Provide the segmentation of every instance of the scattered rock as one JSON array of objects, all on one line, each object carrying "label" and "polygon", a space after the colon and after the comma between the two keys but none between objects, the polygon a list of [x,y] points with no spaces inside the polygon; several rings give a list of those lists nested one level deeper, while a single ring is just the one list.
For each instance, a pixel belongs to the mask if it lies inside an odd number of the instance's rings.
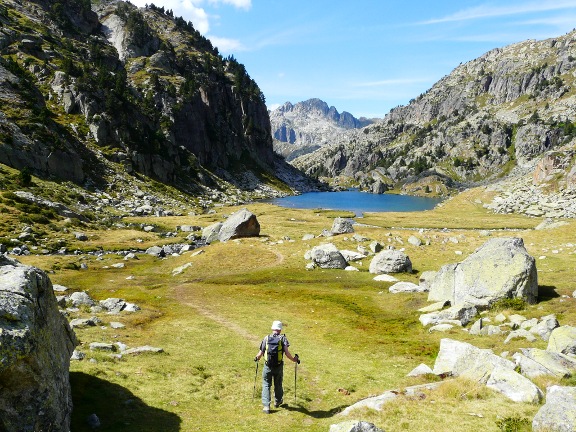
[{"label": "scattered rock", "polygon": [[187,263],[183,265],[176,268],[172,270],[172,276],[176,276],[181,274],[182,273],[187,269],[192,266],[192,263]]},{"label": "scattered rock", "polygon": [[71,328],[84,328],[97,325],[95,321],[91,318],[79,318],[71,320],[69,324]]},{"label": "scattered rock", "polygon": [[393,276],[386,274],[381,274],[376,276],[372,279],[375,281],[386,282],[398,282],[399,280]]},{"label": "scattered rock", "polygon": [[335,235],[349,233],[353,233],[354,231],[353,225],[353,221],[345,218],[338,217],[334,219],[332,227],[330,231]]},{"label": "scattered rock", "polygon": [[547,349],[549,351],[565,354],[576,354],[576,327],[566,325],[559,327],[555,328],[551,333],[549,339]]},{"label": "scattered rock", "polygon": [[132,354],[136,354],[134,355],[145,353],[162,353],[165,351],[161,348],[159,348],[146,345],[147,346],[142,346],[125,350],[123,354],[127,355]]},{"label": "scattered rock", "polygon": [[115,345],[110,343],[95,342],[91,342],[89,346],[91,351],[106,351],[115,352],[117,349]]},{"label": "scattered rock", "polygon": [[572,376],[576,371],[576,359],[570,357],[563,354],[534,348],[522,349],[520,353],[515,353],[513,357],[516,363],[520,368],[522,374],[531,379],[539,376],[546,375],[554,376],[560,378],[566,378]]},{"label": "scattered rock", "polygon": [[444,324],[438,324],[433,326],[429,328],[428,332],[430,333],[437,332],[446,332],[453,329],[454,327],[454,325],[446,323],[442,323]]},{"label": "scattered rock", "polygon": [[458,341],[450,339],[442,339],[440,343],[440,349],[433,370],[434,374],[441,375],[463,376],[481,382],[486,383],[491,373],[497,365],[507,369],[513,370],[515,366],[514,363],[496,355],[490,349],[480,349],[468,343]]},{"label": "scattered rock", "polygon": [[427,291],[420,286],[410,282],[397,282],[389,288],[389,292],[392,293],[407,293],[424,292]]},{"label": "scattered rock", "polygon": [[540,409],[535,416],[532,423],[533,432],[568,432],[576,430],[576,387],[551,386],[547,389],[546,402]]},{"label": "scattered rock", "polygon": [[340,252],[343,256],[345,260],[349,262],[352,261],[357,261],[366,258],[366,256],[358,252],[347,250],[340,250]]},{"label": "scattered rock", "polygon": [[467,325],[477,314],[477,310],[475,306],[471,305],[462,305],[458,306],[453,306],[447,309],[422,315],[418,318],[424,326],[432,324],[434,325],[442,323],[443,321],[456,320],[463,326]]},{"label": "scattered rock", "polygon": [[428,366],[424,364],[421,364],[415,368],[410,372],[407,375],[408,377],[412,377],[430,374],[433,374],[433,370]]},{"label": "scattered rock", "polygon": [[81,291],[83,292],[75,292],[71,294],[68,298],[68,300],[71,304],[73,307],[88,306],[93,306],[96,304],[94,300],[85,292]]},{"label": "scattered rock", "polygon": [[315,265],[322,268],[331,269],[342,269],[346,268],[348,264],[343,256],[337,248],[333,243],[329,243],[314,247],[310,253],[310,257]]},{"label": "scattered rock", "polygon": [[537,404],[542,400],[543,396],[542,391],[531,381],[527,378],[521,375],[512,369],[496,364],[486,383],[486,386],[502,394],[513,401],[517,402]]},{"label": "scattered rock", "polygon": [[503,344],[507,344],[511,341],[517,339],[525,339],[530,342],[535,342],[536,338],[533,334],[528,331],[523,329],[521,329],[510,332]]},{"label": "scattered rock", "polygon": [[395,250],[387,249],[378,253],[372,260],[369,268],[369,272],[374,274],[395,273],[405,272],[410,273],[412,272],[412,264],[409,258],[405,253]]}]

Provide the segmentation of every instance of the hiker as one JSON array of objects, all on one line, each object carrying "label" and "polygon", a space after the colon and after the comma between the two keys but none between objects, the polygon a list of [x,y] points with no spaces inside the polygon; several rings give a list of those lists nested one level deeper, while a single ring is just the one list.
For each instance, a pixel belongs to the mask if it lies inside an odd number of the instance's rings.
[{"label": "hiker", "polygon": [[272,333],[264,338],[260,346],[260,350],[254,359],[255,363],[259,361],[261,357],[265,356],[265,363],[262,374],[262,395],[263,413],[270,414],[271,391],[272,381],[274,384],[274,406],[277,408],[283,404],[283,358],[284,354],[292,361],[299,364],[300,360],[298,354],[292,355],[288,348],[290,345],[285,335],[281,333],[283,327],[283,323],[279,321],[274,321],[271,327]]}]

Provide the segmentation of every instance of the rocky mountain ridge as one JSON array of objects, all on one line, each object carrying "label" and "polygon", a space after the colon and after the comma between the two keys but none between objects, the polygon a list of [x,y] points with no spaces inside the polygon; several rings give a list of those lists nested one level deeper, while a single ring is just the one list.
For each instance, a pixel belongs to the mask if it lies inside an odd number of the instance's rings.
[{"label": "rocky mountain ridge", "polygon": [[360,130],[351,131],[339,141],[296,159],[293,164],[311,175],[350,182],[377,193],[396,187],[407,193],[443,195],[462,187],[496,181],[511,174],[516,177],[528,175],[530,182],[540,160],[554,150],[556,161],[563,160],[563,168],[553,167],[554,175],[535,180],[534,185],[543,190],[557,188],[574,190],[574,166],[576,99],[576,31],[563,36],[541,41],[531,40],[492,50],[479,58],[461,65],[407,105],[395,108],[381,121]]},{"label": "rocky mountain ridge", "polygon": [[298,189],[315,188],[314,184],[274,154],[268,114],[263,94],[242,65],[232,57],[225,58],[188,22],[168,11],[154,6],[138,8],[128,2],[109,0],[92,3],[88,0],[35,0],[26,2],[7,0],[0,6],[0,105],[0,163],[45,179],[71,182],[72,187],[91,193],[97,191],[115,194],[114,189],[124,189],[138,179],[151,189],[162,183],[190,195],[191,199],[211,199],[215,196],[235,197],[231,201],[288,194]]},{"label": "rocky mountain ridge", "polygon": [[271,128],[274,140],[274,148],[276,152],[284,156],[289,161],[298,156],[309,153],[321,147],[336,141],[350,129],[356,129],[372,124],[372,120],[364,118],[357,119],[351,114],[345,111],[339,113],[336,108],[317,98],[315,98],[293,104],[288,102],[270,112]]}]

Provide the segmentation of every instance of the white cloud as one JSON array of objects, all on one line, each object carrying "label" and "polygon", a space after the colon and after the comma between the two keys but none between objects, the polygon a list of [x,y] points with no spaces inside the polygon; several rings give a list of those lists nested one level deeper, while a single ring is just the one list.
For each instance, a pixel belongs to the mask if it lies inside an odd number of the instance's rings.
[{"label": "white cloud", "polygon": [[208,1],[212,4],[217,4],[222,3],[231,5],[238,8],[245,9],[247,10],[251,8],[251,0],[210,0]]},{"label": "white cloud", "polygon": [[215,36],[207,36],[215,47],[216,46],[221,53],[229,53],[246,50],[240,41],[233,39],[223,38]]},{"label": "white cloud", "polygon": [[490,4],[486,4],[476,7],[462,10],[453,14],[441,18],[424,21],[419,24],[435,24],[447,22],[455,22],[487,18],[525,14],[570,9],[576,8],[576,0],[565,0],[563,1],[547,1],[533,2],[511,6],[494,6]]},{"label": "white cloud", "polygon": [[281,104],[277,103],[269,105],[268,106],[268,110],[273,111],[280,107],[281,106],[282,106]]}]

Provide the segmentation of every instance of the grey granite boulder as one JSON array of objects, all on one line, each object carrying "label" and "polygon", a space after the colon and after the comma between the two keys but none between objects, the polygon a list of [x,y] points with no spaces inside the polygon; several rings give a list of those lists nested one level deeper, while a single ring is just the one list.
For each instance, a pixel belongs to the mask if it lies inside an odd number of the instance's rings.
[{"label": "grey granite boulder", "polygon": [[548,341],[552,332],[555,328],[559,327],[559,323],[555,315],[552,314],[541,318],[535,326],[531,327],[529,331],[534,334],[538,335],[543,341]]},{"label": "grey granite boulder", "polygon": [[462,376],[481,382],[486,383],[496,366],[512,370],[516,367],[514,363],[496,355],[490,349],[480,349],[468,343],[458,341],[451,339],[442,339],[440,343],[440,349],[434,365],[433,371],[435,375]]},{"label": "grey granite boulder", "polygon": [[551,332],[548,342],[547,350],[559,353],[566,354],[576,354],[576,327],[566,325],[564,326],[558,327]]},{"label": "grey granite boulder", "polygon": [[530,379],[545,375],[554,376],[560,378],[566,378],[571,376],[576,373],[576,359],[563,354],[534,348],[521,349],[519,353],[515,353],[513,357],[522,374]]},{"label": "grey granite boulder", "polygon": [[315,265],[322,268],[331,269],[342,269],[346,268],[348,264],[343,256],[334,244],[328,243],[329,244],[324,244],[314,247],[310,252],[310,257]]},{"label": "grey granite boulder", "polygon": [[2,398],[0,396],[0,429],[8,431],[42,430],[59,431],[69,431],[72,406],[69,372],[70,358],[78,342],[67,321],[58,309],[50,280],[44,272],[36,268],[23,265],[16,261],[0,255],[0,348],[0,376]]},{"label": "grey granite boulder", "polygon": [[412,263],[407,255],[403,252],[390,249],[386,249],[375,255],[370,264],[369,268],[369,272],[374,274],[397,273],[405,272],[410,273],[412,272]]},{"label": "grey granite boulder", "polygon": [[511,369],[500,365],[496,365],[487,381],[486,386],[500,393],[515,402],[519,402],[535,404],[539,403],[543,397],[542,391],[533,383],[527,378],[523,376]]},{"label": "grey granite boulder", "polygon": [[532,423],[533,432],[574,432],[576,429],[576,387],[551,386],[547,389],[546,396],[546,402],[540,409],[535,416]]},{"label": "grey granite boulder", "polygon": [[255,215],[246,209],[242,209],[229,216],[222,226],[219,232],[218,237],[221,242],[224,242],[231,239],[246,237],[257,237],[260,233],[260,225]]},{"label": "grey granite boulder", "polygon": [[354,233],[353,221],[345,218],[338,217],[334,219],[333,224],[331,229],[331,233],[336,234]]},{"label": "grey granite boulder", "polygon": [[538,284],[536,267],[534,258],[527,253],[521,238],[494,238],[489,240],[472,254],[459,264],[450,264],[442,268],[430,284],[429,301],[449,301],[454,305],[469,303],[479,306],[488,306],[500,299],[507,298],[521,298],[531,304],[535,303],[538,295]]}]

